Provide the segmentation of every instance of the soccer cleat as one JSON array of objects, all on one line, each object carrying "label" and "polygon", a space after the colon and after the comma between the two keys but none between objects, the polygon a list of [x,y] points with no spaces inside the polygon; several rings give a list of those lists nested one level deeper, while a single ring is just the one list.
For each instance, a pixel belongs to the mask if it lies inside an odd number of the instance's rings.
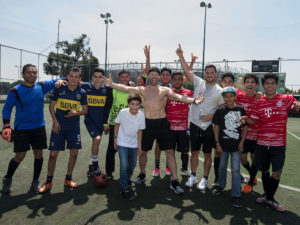
[{"label": "soccer cleat", "polygon": [[216,196],[220,195],[223,191],[224,193],[224,189],[218,186],[215,186],[213,189],[212,194]]},{"label": "soccer cleat", "polygon": [[206,190],[206,189],[208,185],[208,183],[205,177],[203,177],[200,182],[197,186],[197,189],[202,191]]},{"label": "soccer cleat", "polygon": [[173,180],[170,185],[170,189],[174,191],[174,193],[180,195],[178,194],[183,194],[184,192],[184,191],[181,187],[178,181],[179,180]]},{"label": "soccer cleat", "polygon": [[194,184],[198,183],[198,181],[196,177],[192,175],[191,175],[185,184],[185,186],[190,187],[191,188]]},{"label": "soccer cleat", "polygon": [[93,166],[94,165],[89,165],[88,169],[87,174],[88,177],[92,177],[94,175]]},{"label": "soccer cleat", "polygon": [[165,170],[165,174],[168,176],[172,175],[171,174],[171,172],[169,168],[166,168]]},{"label": "soccer cleat", "polygon": [[50,183],[46,183],[41,187],[38,189],[39,194],[40,193],[44,193],[50,191],[52,187],[53,183],[52,182]]},{"label": "soccer cleat", "polygon": [[40,182],[37,180],[33,180],[31,186],[31,190],[34,192],[38,192],[41,186],[40,187]]},{"label": "soccer cleat", "polygon": [[218,179],[219,178],[215,177],[213,185],[213,189],[214,188],[219,186]]},{"label": "soccer cleat", "polygon": [[256,197],[256,202],[260,204],[262,204],[266,202],[266,195],[264,194],[262,195],[257,198]]},{"label": "soccer cleat", "polygon": [[256,185],[257,183],[257,177],[256,175],[253,181],[253,184]]},{"label": "soccer cleat", "polygon": [[64,184],[66,187],[74,188],[78,188],[78,185],[75,181],[71,180],[66,180],[65,179]]},{"label": "soccer cleat", "polygon": [[127,199],[131,200],[129,201],[134,200],[135,196],[133,191],[132,190],[128,188],[129,189],[122,189],[121,192],[122,196],[126,199]]},{"label": "soccer cleat", "polygon": [[252,192],[252,188],[251,185],[247,184],[241,189],[241,191],[242,193],[247,194],[251,192]]},{"label": "soccer cleat", "polygon": [[241,208],[242,207],[241,198],[239,197],[232,197],[232,199],[233,207],[237,208]]},{"label": "soccer cleat", "polygon": [[2,186],[2,193],[11,193],[12,191],[12,186],[11,188],[12,184],[12,178],[6,178],[6,176],[4,176],[2,180],[3,181]]},{"label": "soccer cleat", "polygon": [[108,180],[113,180],[114,178],[111,172],[109,173],[107,173],[106,176]]},{"label": "soccer cleat", "polygon": [[186,170],[182,168],[181,167],[181,171],[187,175],[187,176],[191,176],[191,170],[189,168]]},{"label": "soccer cleat", "polygon": [[135,183],[130,180],[128,180],[128,186],[133,187],[135,186]]},{"label": "soccer cleat", "polygon": [[153,176],[154,177],[160,176],[159,175],[160,169],[159,168],[155,168],[152,174]]},{"label": "soccer cleat", "polygon": [[139,184],[146,181],[147,179],[146,175],[145,174],[141,172],[133,181],[134,182],[132,183]]},{"label": "soccer cleat", "polygon": [[247,183],[247,178],[241,175],[240,174],[241,178],[241,182],[239,183]]},{"label": "soccer cleat", "polygon": [[266,200],[267,205],[271,206],[272,207],[278,211],[281,212],[285,212],[285,209],[275,200],[271,201],[273,200]]}]

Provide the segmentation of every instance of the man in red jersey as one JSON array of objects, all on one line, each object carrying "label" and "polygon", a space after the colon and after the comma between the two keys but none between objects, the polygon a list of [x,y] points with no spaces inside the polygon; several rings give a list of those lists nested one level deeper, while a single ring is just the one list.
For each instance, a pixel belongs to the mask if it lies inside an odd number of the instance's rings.
[{"label": "man in red jersey", "polygon": [[[178,152],[181,152],[181,156],[182,164],[181,171],[189,175],[188,165],[189,155],[188,157],[189,147],[189,135],[187,134],[188,124],[188,111],[189,109],[188,104],[174,100],[168,99],[167,102],[167,113],[166,117],[170,124],[170,128],[171,132],[174,137],[173,150],[177,149]],[[193,96],[193,92],[189,90],[182,87],[184,80],[182,72],[173,72],[172,77],[172,83],[174,87],[172,91],[178,94],[192,98]]]},{"label": "man in red jersey", "polygon": [[[251,114],[251,118],[259,122],[259,130],[257,138],[256,165],[258,170],[262,171],[262,179],[264,191],[264,194],[256,199],[256,203],[265,203],[270,206],[279,211],[284,213],[285,209],[273,198],[277,190],[285,159],[287,126],[288,110],[292,109],[299,110],[300,104],[296,99],[291,96],[275,93],[278,86],[278,76],[271,73],[266,73],[262,79],[262,84],[265,91],[265,96],[258,100]],[[271,177],[269,171],[270,167],[270,164],[272,164],[272,175]]]}]

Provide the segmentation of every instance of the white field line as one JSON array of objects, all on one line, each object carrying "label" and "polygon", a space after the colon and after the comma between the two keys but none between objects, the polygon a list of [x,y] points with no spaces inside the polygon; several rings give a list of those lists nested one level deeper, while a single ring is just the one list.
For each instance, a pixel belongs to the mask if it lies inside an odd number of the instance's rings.
[{"label": "white field line", "polygon": [[287,131],[287,132],[298,140],[300,141],[300,137],[299,137],[288,130]]},{"label": "white field line", "polygon": [[[286,185],[280,184],[279,183],[279,187],[289,190],[293,191],[300,192],[300,189],[298,188],[291,187]],[[199,160],[202,162],[204,162],[204,159],[200,157],[199,156]],[[242,174],[243,176],[249,178],[249,175],[243,174]],[[231,172],[231,169],[227,168],[227,171],[230,172]],[[262,182],[262,180],[258,178],[257,180],[260,182]],[[189,154],[191,155],[190,152]]]}]

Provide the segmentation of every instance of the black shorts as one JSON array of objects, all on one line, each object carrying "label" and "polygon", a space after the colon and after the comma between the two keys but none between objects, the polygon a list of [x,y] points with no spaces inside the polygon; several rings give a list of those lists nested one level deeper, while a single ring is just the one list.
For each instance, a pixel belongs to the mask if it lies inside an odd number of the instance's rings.
[{"label": "black shorts", "polygon": [[175,150],[182,153],[186,153],[189,152],[189,136],[187,132],[187,130],[171,130],[173,137],[173,148],[171,149],[177,149]]},{"label": "black shorts", "polygon": [[272,172],[282,172],[282,171],[284,164],[285,158],[286,146],[267,146],[257,145],[257,149],[255,155],[255,159],[256,165],[258,170],[265,172],[265,171],[269,171],[270,167],[270,164],[272,164]]},{"label": "black shorts", "polygon": [[145,119],[145,121],[146,129],[143,130],[142,135],[142,150],[144,151],[148,151],[152,149],[153,143],[156,138],[157,140],[161,151],[166,150],[173,149],[173,136],[170,129],[170,125],[169,121],[165,118],[161,118],[163,119]]},{"label": "black shorts", "polygon": [[255,154],[255,153],[257,146],[257,141],[255,140],[251,140],[245,139],[243,152],[241,153],[246,154],[250,152],[251,154]]},{"label": "black shorts", "polygon": [[215,143],[213,127],[211,124],[206,130],[203,130],[196,125],[191,122],[190,125],[190,135],[191,147],[191,151],[198,151],[200,150],[202,145],[203,145],[202,149],[203,153],[211,153],[213,147],[214,149],[215,147]]},{"label": "black shorts", "polygon": [[19,130],[15,130],[14,133],[14,152],[25,152],[31,149],[36,150],[46,149],[47,147],[47,138],[46,133],[45,126],[42,127],[33,129]]}]

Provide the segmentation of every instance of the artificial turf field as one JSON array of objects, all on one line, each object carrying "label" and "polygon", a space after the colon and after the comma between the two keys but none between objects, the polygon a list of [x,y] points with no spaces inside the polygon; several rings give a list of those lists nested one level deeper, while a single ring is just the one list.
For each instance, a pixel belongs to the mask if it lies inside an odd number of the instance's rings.
[{"label": "artificial turf field", "polygon": [[[68,150],[59,154],[54,179],[54,184],[50,194],[41,195],[28,192],[33,174],[33,154],[29,151],[26,157],[16,172],[13,178],[13,192],[9,195],[1,195],[0,202],[0,224],[115,224],[136,224],[141,225],[152,224],[242,224],[285,224],[289,225],[300,224],[300,192],[279,188],[275,197],[287,210],[284,214],[262,205],[255,203],[255,198],[262,193],[262,183],[258,183],[251,194],[242,195],[244,208],[236,209],[232,207],[230,190],[231,182],[230,174],[228,174],[228,183],[225,193],[220,196],[212,196],[210,189],[214,178],[214,174],[212,169],[209,179],[209,189],[203,193],[195,189],[185,189],[185,195],[178,196],[169,190],[170,177],[165,176],[163,169],[159,178],[153,178],[151,174],[154,167],[154,151],[149,152],[147,170],[148,180],[134,188],[136,192],[136,199],[131,202],[122,198],[119,192],[119,162],[118,155],[116,155],[116,164],[115,179],[109,182],[107,187],[101,189],[95,188],[91,180],[86,177],[86,173],[90,154],[91,140],[83,124],[81,122],[82,149],[79,154],[73,177],[80,185],[77,190],[64,189],[63,183],[66,171],[68,156]],[[288,133],[287,138],[287,154],[283,174],[280,183],[300,189],[300,178],[299,174],[300,156],[299,147],[300,141]],[[1,153],[0,164],[0,176],[5,175],[8,163],[14,154],[12,153],[13,145],[0,139],[0,149]],[[300,137],[300,118],[289,118],[288,130]],[[108,137],[104,135],[100,148],[100,167],[104,171],[106,149]],[[39,181],[44,182],[46,178],[48,155],[48,150],[44,150],[44,165]],[[48,138],[52,124],[47,105],[45,105],[45,115]],[[188,177],[178,170],[179,180],[183,186]],[[200,162],[197,174],[199,180],[203,172],[203,164]],[[161,169],[165,164],[165,157],[162,153],[161,162]],[[176,153],[176,158],[180,169],[180,154]],[[138,166],[133,173],[135,177],[139,172]],[[0,104],[1,111],[4,104]],[[204,157],[201,152],[200,157]]]}]

